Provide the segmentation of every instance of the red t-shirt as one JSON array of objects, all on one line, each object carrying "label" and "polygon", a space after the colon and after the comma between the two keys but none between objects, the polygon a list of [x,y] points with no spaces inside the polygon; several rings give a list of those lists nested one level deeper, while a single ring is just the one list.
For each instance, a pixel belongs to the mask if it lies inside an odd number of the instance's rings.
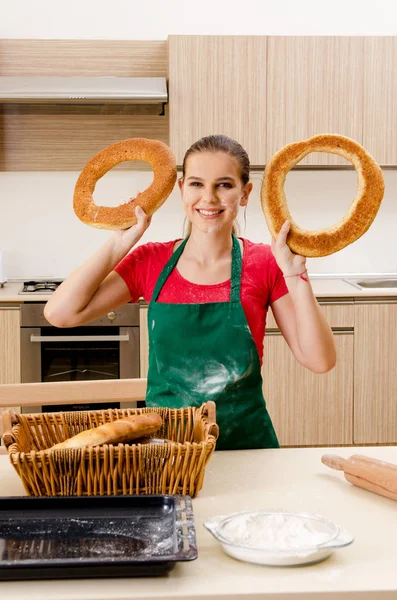
[{"label": "red t-shirt", "polygon": [[[244,248],[242,266],[241,297],[243,309],[261,361],[263,356],[263,343],[268,306],[288,292],[283,275],[276,262],[269,245],[254,243],[242,237]],[[147,243],[134,249],[115,267],[115,271],[123,278],[127,285],[131,295],[131,301],[135,302],[141,297],[150,302],[158,277],[171,256],[176,240],[164,243]],[[193,303],[226,302],[230,300],[230,280],[214,285],[205,285],[191,283],[181,276],[176,265],[161,290],[158,301],[166,303]]]}]

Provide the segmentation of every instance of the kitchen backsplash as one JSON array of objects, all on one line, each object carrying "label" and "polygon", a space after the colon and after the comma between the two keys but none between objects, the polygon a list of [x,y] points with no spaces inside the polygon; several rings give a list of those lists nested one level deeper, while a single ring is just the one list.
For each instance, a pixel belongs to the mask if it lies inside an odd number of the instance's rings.
[{"label": "kitchen backsplash", "polygon": [[[64,277],[87,258],[107,239],[109,232],[83,225],[74,214],[72,204],[74,186],[78,172],[30,172],[12,173],[2,172],[0,176],[0,245],[9,278],[52,277]],[[396,240],[397,236],[397,170],[385,170],[385,196],[378,214],[371,228],[361,239],[334,255],[308,261],[310,274],[320,274],[397,272]],[[303,228],[318,228],[331,225],[342,218],[356,192],[357,178],[354,169],[344,170],[296,170],[289,173],[285,188],[289,207],[294,220]],[[98,204],[117,205],[147,187],[152,179],[152,173],[121,170],[113,170],[98,182],[94,197]],[[153,218],[151,226],[140,242],[168,240],[182,236],[184,216],[179,190],[176,185],[173,193]],[[253,172],[251,178],[255,186],[245,215],[242,208],[239,219],[241,234],[256,242],[270,243],[270,237],[260,205],[260,189],[263,172]]]}]

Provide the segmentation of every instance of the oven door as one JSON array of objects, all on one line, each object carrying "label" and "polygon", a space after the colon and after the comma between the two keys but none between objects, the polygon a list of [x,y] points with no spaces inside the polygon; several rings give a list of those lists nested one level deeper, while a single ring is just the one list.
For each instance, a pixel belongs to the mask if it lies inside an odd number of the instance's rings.
[{"label": "oven door", "polygon": [[[69,329],[60,329],[52,327],[25,327],[21,329],[21,382],[50,382],[134,378],[139,377],[139,327],[128,327],[110,326],[104,327],[92,325]],[[105,408],[120,408],[120,403],[111,403],[96,405],[61,405],[56,408],[43,406],[42,411],[55,410],[95,410]],[[33,407],[26,407],[23,412],[34,412]]]}]

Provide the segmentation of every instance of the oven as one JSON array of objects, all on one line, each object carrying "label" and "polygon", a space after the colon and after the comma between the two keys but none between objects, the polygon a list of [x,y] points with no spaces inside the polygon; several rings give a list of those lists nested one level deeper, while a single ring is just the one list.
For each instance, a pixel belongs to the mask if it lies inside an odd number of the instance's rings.
[{"label": "oven", "polygon": [[[44,317],[45,302],[28,302],[21,305],[21,326],[20,330],[21,362],[21,382],[49,382],[135,378],[139,378],[140,372],[139,304],[127,304],[101,318],[82,326],[67,329],[54,327]],[[109,408],[120,408],[120,403],[109,403],[59,406],[45,405],[41,407],[42,412],[53,412],[63,410],[95,410]],[[23,407],[23,413],[39,412],[40,407]],[[122,408],[136,407],[136,403],[127,404],[123,403]]]}]

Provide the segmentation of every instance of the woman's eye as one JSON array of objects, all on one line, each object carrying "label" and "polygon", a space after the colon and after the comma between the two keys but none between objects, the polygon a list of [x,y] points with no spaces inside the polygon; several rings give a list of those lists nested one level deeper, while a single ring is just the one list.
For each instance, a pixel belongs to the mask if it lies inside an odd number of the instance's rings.
[{"label": "woman's eye", "polygon": [[[217,183],[217,187],[231,188],[233,187],[231,183],[227,182],[222,182],[218,184]],[[193,181],[189,183],[189,186],[196,187],[201,187],[203,186],[202,182],[197,181]]]}]

